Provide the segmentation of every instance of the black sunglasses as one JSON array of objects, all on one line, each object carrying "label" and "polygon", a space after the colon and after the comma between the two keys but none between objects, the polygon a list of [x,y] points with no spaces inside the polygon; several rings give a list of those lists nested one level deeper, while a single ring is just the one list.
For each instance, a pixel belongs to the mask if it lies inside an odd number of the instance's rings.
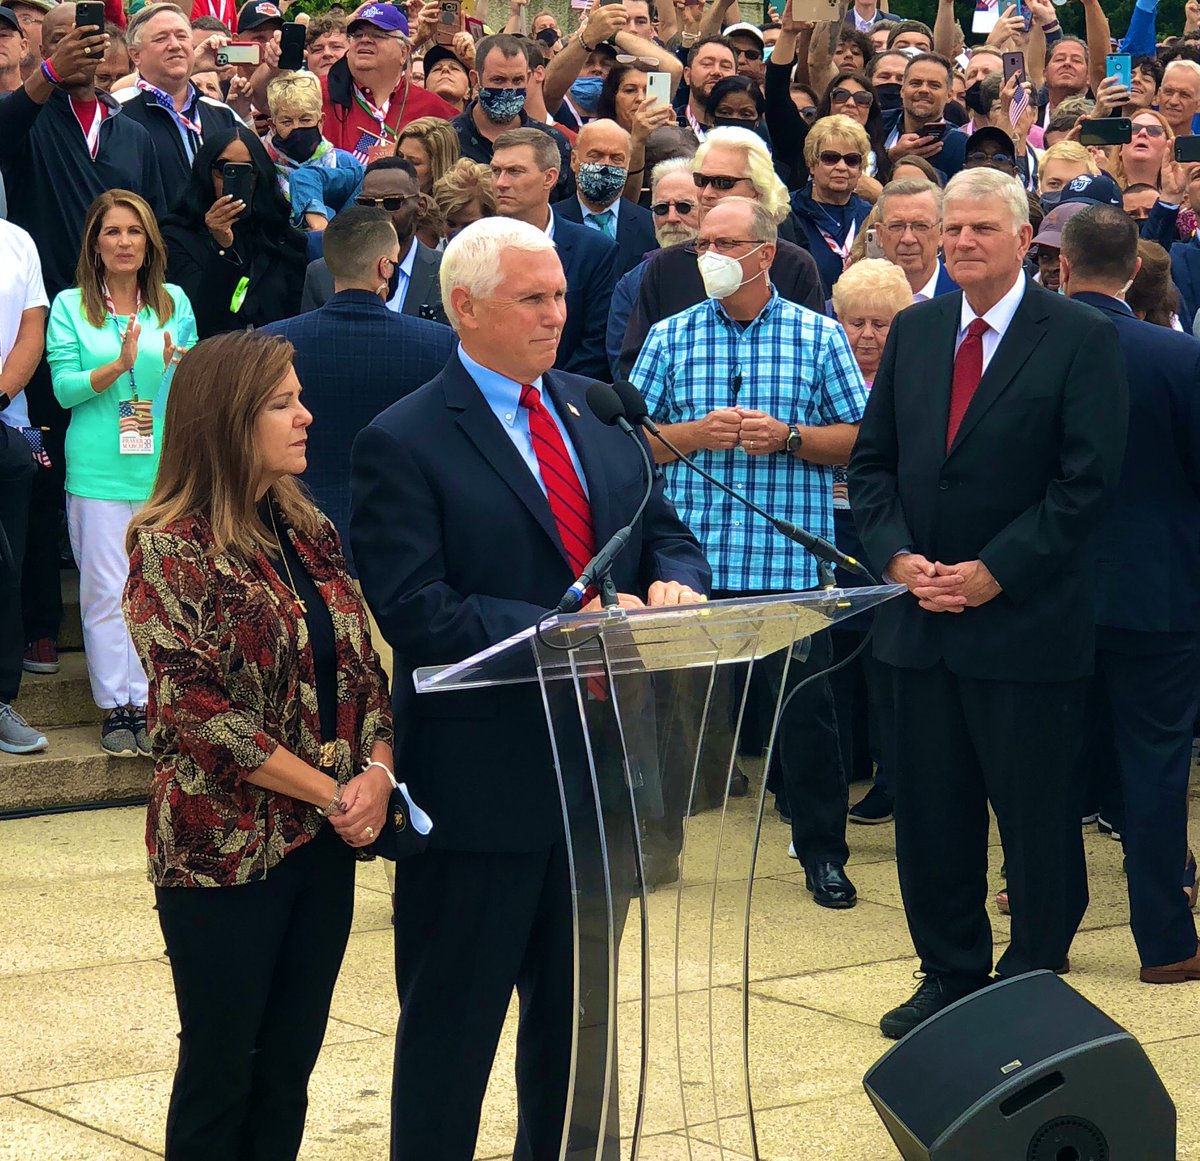
[{"label": "black sunglasses", "polygon": [[673,202],[668,201],[656,203],[651,206],[651,211],[656,217],[665,218],[673,206],[681,216],[686,216],[694,210],[696,204],[690,201],[678,200]]},{"label": "black sunglasses", "polygon": [[819,152],[818,159],[820,163],[831,168],[844,161],[849,168],[859,168],[862,163],[862,155],[859,151],[842,154],[835,151],[827,150]]},{"label": "black sunglasses", "polygon": [[749,48],[747,49],[735,49],[735,52],[738,57],[743,57],[749,61],[758,61],[762,59],[764,54],[762,50],[755,48]]},{"label": "black sunglasses", "polygon": [[849,100],[862,107],[869,107],[872,103],[872,97],[870,93],[864,92],[854,92],[841,87],[832,90],[830,96],[831,102],[843,103]]},{"label": "black sunglasses", "polygon": [[747,178],[722,175],[707,175],[699,173],[693,173],[693,180],[696,187],[702,190],[711,184],[716,190],[727,192],[731,190],[740,182],[750,180]]},{"label": "black sunglasses", "polygon": [[358,206],[368,208],[382,208],[389,212],[394,212],[399,210],[419,195],[392,196],[377,198],[360,195],[354,200]]}]

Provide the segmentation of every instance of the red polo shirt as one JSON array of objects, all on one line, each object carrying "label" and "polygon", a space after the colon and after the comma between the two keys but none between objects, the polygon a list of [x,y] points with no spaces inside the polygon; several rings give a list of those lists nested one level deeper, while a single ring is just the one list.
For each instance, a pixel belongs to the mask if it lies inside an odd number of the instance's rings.
[{"label": "red polo shirt", "polygon": [[[379,124],[354,97],[352,91],[349,97],[349,107],[334,102],[330,97],[329,80],[328,76],[321,78],[324,117],[323,135],[337,147],[350,152],[355,151],[364,131],[378,134]],[[403,79],[392,94],[386,118],[387,125],[397,131],[422,116],[433,116],[450,120],[459,112],[441,98],[421,87],[411,86]],[[378,104],[378,96],[371,96]]]}]

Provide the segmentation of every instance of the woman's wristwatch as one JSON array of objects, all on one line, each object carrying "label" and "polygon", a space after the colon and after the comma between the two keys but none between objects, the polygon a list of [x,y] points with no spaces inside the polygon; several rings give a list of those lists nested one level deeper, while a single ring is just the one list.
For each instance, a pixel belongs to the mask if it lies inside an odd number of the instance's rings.
[{"label": "woman's wristwatch", "polygon": [[341,812],[342,802],[342,785],[338,782],[335,786],[333,797],[326,808],[316,807],[317,813],[322,817],[327,819],[333,815]]}]

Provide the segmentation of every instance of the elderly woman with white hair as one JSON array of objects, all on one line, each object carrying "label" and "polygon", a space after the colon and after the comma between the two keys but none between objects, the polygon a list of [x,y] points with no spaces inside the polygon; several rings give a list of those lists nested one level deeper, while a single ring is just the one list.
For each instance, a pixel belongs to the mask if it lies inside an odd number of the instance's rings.
[{"label": "elderly woman with white hair", "polygon": [[[781,297],[823,314],[826,299],[817,267],[808,251],[795,242],[801,233],[790,207],[787,189],[774,170],[771,155],[760,137],[747,129],[724,127],[709,131],[695,156],[692,177],[702,224],[705,214],[724,197],[737,196],[760,202],[778,226],[778,241],[769,279]],[[706,296],[693,247],[678,246],[659,251],[648,261],[637,301],[629,322],[617,367],[619,374],[627,376],[653,324],[701,302]]]}]

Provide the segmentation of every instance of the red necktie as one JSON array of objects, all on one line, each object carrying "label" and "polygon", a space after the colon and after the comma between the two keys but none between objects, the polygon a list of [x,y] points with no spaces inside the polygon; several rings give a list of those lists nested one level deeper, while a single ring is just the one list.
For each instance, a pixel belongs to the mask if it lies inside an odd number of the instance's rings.
[{"label": "red necktie", "polygon": [[559,427],[542,402],[540,390],[530,385],[522,385],[519,404],[528,410],[529,426],[534,451],[551,510],[572,571],[576,575],[581,573],[595,553],[595,541],[590,504],[575,469]]},{"label": "red necktie", "polygon": [[948,453],[953,443],[969,405],[977,390],[983,374],[983,355],[982,336],[991,328],[982,318],[975,318],[970,324],[955,357],[946,438],[946,449]]}]

